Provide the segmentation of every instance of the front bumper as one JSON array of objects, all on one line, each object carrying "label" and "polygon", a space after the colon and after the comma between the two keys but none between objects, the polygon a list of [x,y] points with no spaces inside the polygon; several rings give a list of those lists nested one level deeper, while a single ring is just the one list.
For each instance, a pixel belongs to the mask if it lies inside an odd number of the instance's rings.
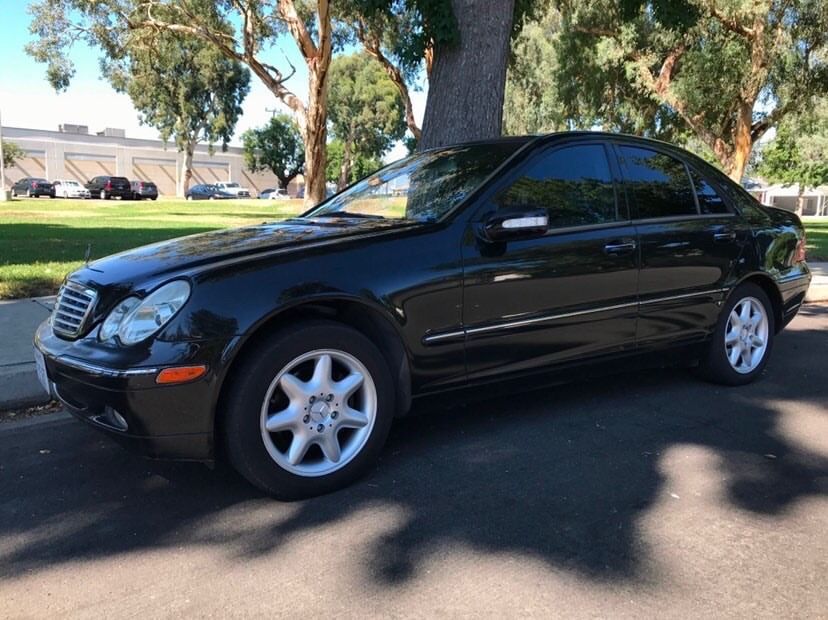
[{"label": "front bumper", "polygon": [[[95,343],[94,336],[72,342],[56,337],[47,320],[37,330],[33,345],[43,354],[50,391],[74,416],[108,435],[128,448],[146,456],[163,459],[209,461],[213,459],[213,424],[218,382],[211,363],[219,346],[215,343],[174,343],[154,341],[141,353],[142,363],[136,363],[134,350],[131,358],[114,347],[107,348]],[[188,364],[208,364],[208,374],[192,382],[172,385],[157,385],[154,379],[162,368]]]}]

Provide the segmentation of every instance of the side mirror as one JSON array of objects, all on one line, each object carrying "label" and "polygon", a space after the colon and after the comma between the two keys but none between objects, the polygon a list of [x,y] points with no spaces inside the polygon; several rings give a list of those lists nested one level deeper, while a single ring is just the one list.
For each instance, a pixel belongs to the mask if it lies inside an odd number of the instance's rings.
[{"label": "side mirror", "polygon": [[507,210],[494,212],[488,215],[483,222],[482,231],[487,240],[495,242],[536,238],[544,235],[548,229],[548,215],[545,209],[530,209],[528,210]]}]

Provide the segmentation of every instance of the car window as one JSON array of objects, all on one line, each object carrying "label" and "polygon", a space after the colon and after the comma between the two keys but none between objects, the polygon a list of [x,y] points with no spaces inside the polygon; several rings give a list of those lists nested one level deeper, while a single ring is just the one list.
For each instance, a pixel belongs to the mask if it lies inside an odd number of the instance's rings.
[{"label": "car window", "polygon": [[620,151],[624,164],[626,183],[631,190],[638,209],[638,218],[644,219],[698,214],[693,189],[687,169],[683,162],[669,155],[649,149],[629,146],[621,146]]},{"label": "car window", "polygon": [[542,153],[529,162],[516,181],[494,199],[499,209],[545,209],[548,213],[550,227],[566,227],[598,224],[616,221],[618,217],[615,191],[605,148],[600,143],[565,147]]},{"label": "car window", "polygon": [[701,214],[723,214],[730,212],[724,200],[712,186],[697,172],[691,169],[690,173],[695,189]]}]

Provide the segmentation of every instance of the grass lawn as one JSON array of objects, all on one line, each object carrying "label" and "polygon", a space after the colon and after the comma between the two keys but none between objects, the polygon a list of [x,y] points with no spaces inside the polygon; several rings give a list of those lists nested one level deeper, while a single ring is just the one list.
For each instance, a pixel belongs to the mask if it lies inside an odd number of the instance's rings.
[{"label": "grass lawn", "polygon": [[828,218],[824,217],[803,217],[803,222],[806,228],[806,235],[807,239],[806,248],[807,260],[813,262],[828,262]]},{"label": "grass lawn", "polygon": [[0,299],[6,299],[53,294],[66,274],[81,265],[89,243],[92,259],[153,242],[216,229],[254,224],[295,215],[303,211],[302,200],[270,201],[252,199],[240,200],[188,202],[174,199],[136,202],[130,201],[71,200],[39,198],[35,199],[19,199],[0,203]]}]

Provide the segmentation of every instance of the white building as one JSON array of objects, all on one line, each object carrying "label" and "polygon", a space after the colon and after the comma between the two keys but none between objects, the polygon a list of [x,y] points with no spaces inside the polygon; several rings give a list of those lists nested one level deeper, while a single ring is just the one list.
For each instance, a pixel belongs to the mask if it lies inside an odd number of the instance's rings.
[{"label": "white building", "polygon": [[[125,176],[130,180],[154,181],[162,195],[175,195],[182,157],[174,144],[155,140],[128,138],[122,129],[108,129],[95,134],[90,133],[87,126],[61,125],[58,131],[9,127],[2,127],[3,139],[15,143],[24,150],[26,156],[5,172],[8,186],[23,177],[43,177],[50,181],[57,179],[74,179],[83,183],[96,176],[103,175]],[[211,155],[206,145],[198,145],[194,156],[192,184],[225,181],[235,181],[249,188],[254,197],[264,189],[278,187],[278,179],[271,173],[253,173],[245,168],[242,148],[230,147],[224,152],[218,146]],[[294,196],[303,182],[301,175],[290,184],[287,191]]]},{"label": "white building", "polygon": [[[776,184],[769,186],[759,186],[747,187],[748,191],[758,199],[761,203],[797,212],[799,200],[799,184],[784,185]],[[821,186],[814,188],[806,188],[803,193],[804,204],[801,215],[807,215],[828,216],[828,186]]]}]

